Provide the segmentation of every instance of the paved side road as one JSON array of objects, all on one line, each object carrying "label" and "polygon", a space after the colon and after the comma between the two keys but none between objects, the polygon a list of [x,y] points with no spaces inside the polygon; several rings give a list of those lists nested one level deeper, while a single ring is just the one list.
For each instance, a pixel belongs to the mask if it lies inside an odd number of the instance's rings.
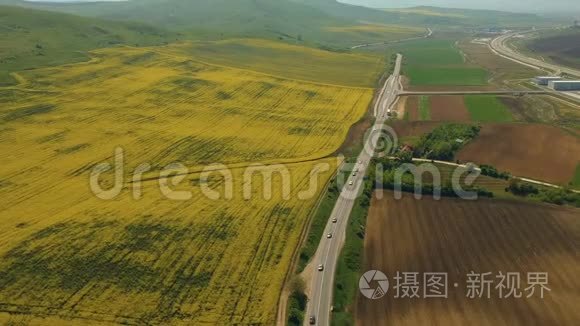
[{"label": "paved side road", "polygon": [[[316,269],[312,274],[309,300],[305,317],[305,325],[309,324],[311,315],[316,319],[316,325],[327,326],[330,322],[330,311],[332,303],[335,271],[337,263],[346,235],[346,227],[357,196],[363,187],[363,180],[377,144],[375,137],[369,137],[366,148],[370,151],[363,150],[357,159],[356,168],[358,172],[348,178],[340,196],[337,201],[325,228],[324,233],[310,267]],[[400,88],[400,72],[402,56],[397,55],[394,73],[387,79],[375,106],[375,112],[376,120],[374,128],[383,124],[387,118],[387,113],[396,102],[396,96]],[[318,271],[319,264],[323,267],[323,271]],[[331,234],[331,238],[326,237]]]}]

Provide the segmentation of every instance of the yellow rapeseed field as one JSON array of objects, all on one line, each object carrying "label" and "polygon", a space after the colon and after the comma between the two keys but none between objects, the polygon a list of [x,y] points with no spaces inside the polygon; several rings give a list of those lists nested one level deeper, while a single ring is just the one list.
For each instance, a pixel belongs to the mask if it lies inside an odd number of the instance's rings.
[{"label": "yellow rapeseed field", "polygon": [[[175,46],[155,48],[115,48],[96,51],[90,62],[20,73],[25,82],[18,87],[0,89],[0,151],[2,158],[0,177],[0,322],[43,324],[119,323],[136,324],[273,324],[281,286],[305,223],[323,185],[328,181],[339,162],[330,155],[342,144],[350,126],[362,116],[371,100],[372,89],[339,86],[340,80],[317,83],[204,62]],[[112,162],[116,146],[124,149],[123,192],[113,200],[100,200],[90,190],[89,175],[97,163]],[[272,199],[263,198],[259,176],[251,186],[252,197],[244,197],[244,166],[253,163],[287,163],[288,180],[277,174],[265,178],[273,181]],[[164,166],[179,161],[191,171],[176,188],[190,193],[188,200],[169,200],[160,192],[157,177]],[[209,199],[202,191],[202,185],[226,195],[228,178],[220,178],[217,172],[206,182],[198,171],[212,162],[232,166],[232,198]],[[149,164],[140,199],[133,198],[131,178],[135,168],[144,162]],[[103,184],[111,184],[113,175],[109,171]],[[301,192],[314,189],[309,197]],[[281,187],[287,182],[289,194]]]},{"label": "yellow rapeseed field", "polygon": [[376,55],[357,53],[342,53],[326,51],[283,43],[256,39],[230,39],[216,42],[192,42],[169,46],[161,49],[166,52],[180,55],[187,54],[207,63],[237,67],[293,79],[311,81],[319,83],[343,85],[357,87],[375,87],[375,82],[384,71],[385,57]]}]

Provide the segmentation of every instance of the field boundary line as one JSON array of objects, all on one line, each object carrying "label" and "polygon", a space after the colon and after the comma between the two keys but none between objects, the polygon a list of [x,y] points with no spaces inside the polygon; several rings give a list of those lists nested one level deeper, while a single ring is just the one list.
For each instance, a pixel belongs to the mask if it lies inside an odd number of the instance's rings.
[{"label": "field boundary line", "polygon": [[298,258],[305,241],[309,235],[313,220],[325,197],[328,193],[331,182],[338,174],[338,173],[342,168],[344,164],[344,159],[325,184],[323,188],[324,190],[319,196],[315,204],[308,215],[307,220],[303,228],[298,245],[296,246],[290,263],[290,267],[287,271],[281,290],[281,294],[278,301],[277,316],[276,326],[286,326],[287,308],[287,304],[290,293],[285,293],[284,289],[286,289],[291,277],[295,274],[297,266]]},{"label": "field boundary line", "polygon": [[[314,85],[332,87],[352,89],[367,90],[373,90],[374,88],[370,86],[366,87],[358,86],[352,86],[328,83],[319,82],[313,81],[287,77],[245,68],[230,66],[222,64],[212,63],[202,60],[194,56],[189,57],[189,56],[172,53],[168,53],[167,51],[160,50],[157,48],[165,48],[168,46],[150,47],[146,47],[142,48],[130,46],[125,45],[124,47],[135,49],[148,49],[153,52],[163,55],[171,57],[185,59],[193,61],[208,66],[242,71],[243,72],[250,72],[269,77],[281,79],[289,81],[293,81],[301,83],[306,83]],[[379,59],[378,62],[382,62],[385,60]]]},{"label": "field boundary line", "polygon": [[[186,173],[178,174],[173,175],[175,176],[191,175],[198,174],[204,172],[216,172],[226,170],[237,170],[241,169],[246,168],[253,164],[261,164],[266,166],[271,165],[283,164],[294,165],[306,163],[314,162],[335,157],[334,152],[328,155],[312,158],[301,160],[286,160],[278,161],[274,160],[268,161],[243,162],[239,163],[232,163],[229,166],[228,163],[219,163],[227,166],[224,168],[207,169],[196,166],[197,169]],[[148,177],[144,175],[145,177],[139,181],[144,182],[155,181],[165,177],[158,176]],[[158,174],[159,171],[154,171],[148,175],[154,174]],[[134,181],[127,181],[126,184],[132,184]]]},{"label": "field boundary line", "polygon": [[[512,179],[515,179],[534,184],[553,188],[558,189],[565,189],[565,187],[558,185],[546,182],[519,176],[512,176]],[[419,158],[413,158],[412,161],[416,162],[435,163],[450,166],[465,168],[467,168],[467,164],[459,164],[451,162],[445,161],[434,160]],[[580,194],[580,190],[568,189],[572,192]],[[476,168],[475,171],[481,171],[481,168]],[[388,157],[391,159],[397,159],[394,157]]]}]

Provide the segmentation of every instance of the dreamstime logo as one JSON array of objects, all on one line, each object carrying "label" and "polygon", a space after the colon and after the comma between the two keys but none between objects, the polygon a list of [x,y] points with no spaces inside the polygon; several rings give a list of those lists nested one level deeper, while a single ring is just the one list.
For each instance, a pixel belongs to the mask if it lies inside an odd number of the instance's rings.
[{"label": "dreamstime logo", "polygon": [[[359,290],[365,297],[369,299],[376,300],[381,298],[386,295],[389,287],[389,282],[387,276],[383,272],[376,270],[370,270],[362,275],[359,281]],[[377,285],[375,289],[371,287],[371,282],[375,281]]]},{"label": "dreamstime logo", "polygon": [[380,124],[372,128],[367,131],[364,138],[365,140],[364,149],[366,153],[370,156],[378,155],[379,157],[384,156],[388,156],[394,154],[398,147],[398,138],[397,134],[393,128],[389,126],[384,124]]}]

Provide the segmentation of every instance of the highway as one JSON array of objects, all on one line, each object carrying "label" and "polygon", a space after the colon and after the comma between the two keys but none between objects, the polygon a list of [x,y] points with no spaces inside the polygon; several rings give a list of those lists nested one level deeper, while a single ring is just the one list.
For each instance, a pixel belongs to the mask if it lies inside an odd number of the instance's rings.
[{"label": "highway", "polygon": [[580,71],[572,68],[560,66],[555,64],[548,63],[538,59],[528,57],[519,53],[512,49],[506,44],[509,39],[514,37],[520,35],[537,31],[538,30],[529,30],[531,31],[519,32],[515,32],[502,35],[494,39],[490,43],[490,49],[496,54],[512,61],[540,70],[545,70],[555,74],[565,73],[573,76],[580,77]]},{"label": "highway", "polygon": [[399,92],[399,96],[424,95],[467,95],[471,94],[476,95],[511,95],[515,94],[524,95],[544,95],[549,93],[549,91],[520,90],[498,90],[496,91],[405,91]]},{"label": "highway", "polygon": [[[309,325],[311,316],[316,317],[316,325],[326,326],[330,324],[330,312],[333,296],[334,276],[339,255],[344,242],[349,218],[357,196],[362,190],[364,177],[377,145],[377,137],[368,137],[366,146],[367,150],[363,150],[357,159],[356,168],[359,172],[349,177],[337,201],[325,228],[322,238],[312,262],[309,267],[313,269],[310,287],[310,294],[305,317],[305,325]],[[393,74],[387,79],[377,98],[374,110],[376,121],[373,129],[380,128],[387,118],[387,113],[396,102],[397,96],[401,86],[400,79],[400,72],[402,56],[398,54]],[[318,270],[319,265],[323,265],[323,271]],[[328,234],[333,236],[327,239]]]}]

